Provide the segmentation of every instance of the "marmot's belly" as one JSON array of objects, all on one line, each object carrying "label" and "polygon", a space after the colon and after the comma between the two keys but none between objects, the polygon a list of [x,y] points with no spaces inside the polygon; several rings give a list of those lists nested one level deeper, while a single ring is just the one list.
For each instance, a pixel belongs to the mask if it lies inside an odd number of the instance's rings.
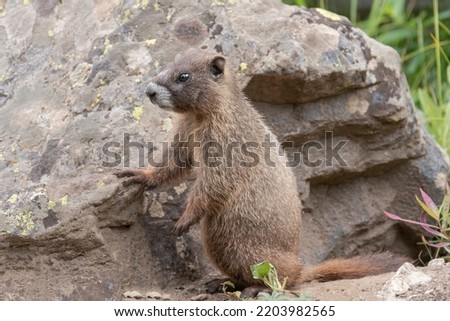
[{"label": "marmot's belly", "polygon": [[[300,216],[296,220],[273,221],[267,222],[261,217],[267,217],[264,213],[260,213],[259,220],[253,219],[244,215],[240,215],[231,213],[223,213],[213,217],[205,217],[202,221],[202,236],[204,243],[206,253],[217,268],[232,278],[244,281],[248,283],[255,283],[249,268],[253,265],[267,260],[273,262],[279,259],[280,253],[291,254],[297,256],[299,251],[300,221]],[[284,233],[279,233],[281,227]]]}]

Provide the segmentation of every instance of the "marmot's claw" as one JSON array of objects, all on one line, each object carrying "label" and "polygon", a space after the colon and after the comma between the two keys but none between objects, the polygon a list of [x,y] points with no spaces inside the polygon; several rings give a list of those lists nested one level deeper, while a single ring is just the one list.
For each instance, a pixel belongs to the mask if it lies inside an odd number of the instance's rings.
[{"label": "marmot's claw", "polygon": [[113,173],[113,175],[119,178],[135,176],[139,175],[136,170],[124,170]]},{"label": "marmot's claw", "polygon": [[140,170],[134,170],[128,169],[130,170],[124,170],[113,174],[117,177],[120,178],[128,177],[121,183],[125,186],[128,186],[134,184],[140,184],[145,185],[148,187],[150,187],[148,183],[148,179],[144,173]]},{"label": "marmot's claw", "polygon": [[215,278],[205,283],[203,287],[206,293],[212,294],[217,293],[225,291],[224,290],[228,292],[233,292],[237,289],[231,285],[234,285],[233,281],[227,278]]},{"label": "marmot's claw", "polygon": [[146,185],[146,179],[145,177],[137,176],[133,176],[135,177],[131,177],[126,179],[121,183],[125,186],[134,185],[132,184],[137,184]]}]

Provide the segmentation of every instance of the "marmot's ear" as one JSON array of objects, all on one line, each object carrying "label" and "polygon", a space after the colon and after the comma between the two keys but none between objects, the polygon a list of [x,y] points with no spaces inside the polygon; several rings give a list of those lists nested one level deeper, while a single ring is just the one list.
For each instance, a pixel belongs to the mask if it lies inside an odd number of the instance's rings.
[{"label": "marmot's ear", "polygon": [[223,75],[224,70],[226,61],[224,57],[219,55],[213,58],[210,63],[209,66],[210,71],[213,77],[216,79]]}]

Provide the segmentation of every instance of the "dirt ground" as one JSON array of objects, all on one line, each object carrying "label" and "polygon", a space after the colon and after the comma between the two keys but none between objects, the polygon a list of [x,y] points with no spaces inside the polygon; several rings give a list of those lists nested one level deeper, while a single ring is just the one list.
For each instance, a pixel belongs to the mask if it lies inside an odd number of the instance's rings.
[{"label": "dirt ground", "polygon": [[[323,283],[313,282],[302,285],[298,290],[310,300],[317,301],[359,301],[392,300],[445,301],[450,300],[450,263],[445,264],[441,260],[428,265],[430,266],[418,268],[405,264],[395,273],[390,273],[353,280],[341,280]],[[202,291],[202,282],[161,290],[157,289],[150,289],[146,292],[128,291],[124,293],[124,300],[228,300],[232,298],[223,293],[211,295]]]}]

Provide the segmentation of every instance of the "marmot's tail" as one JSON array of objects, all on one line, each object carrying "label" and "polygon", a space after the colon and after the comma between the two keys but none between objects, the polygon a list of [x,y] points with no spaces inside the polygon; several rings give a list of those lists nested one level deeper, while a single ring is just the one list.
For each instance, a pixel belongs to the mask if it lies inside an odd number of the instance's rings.
[{"label": "marmot's tail", "polygon": [[348,259],[334,259],[323,262],[316,266],[309,267],[305,267],[302,274],[301,282],[305,282],[315,280],[322,282],[341,279],[354,279],[364,277],[370,275],[375,275],[395,271],[404,263],[412,261],[409,258],[388,252],[382,252],[363,256],[358,256]]}]

